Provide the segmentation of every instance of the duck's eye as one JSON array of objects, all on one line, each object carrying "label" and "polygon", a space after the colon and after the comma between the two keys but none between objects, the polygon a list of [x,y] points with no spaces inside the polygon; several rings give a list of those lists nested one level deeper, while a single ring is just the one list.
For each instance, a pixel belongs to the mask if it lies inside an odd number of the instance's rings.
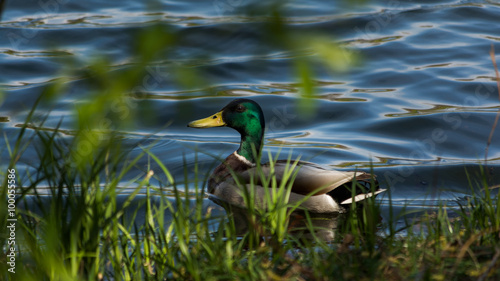
[{"label": "duck's eye", "polygon": [[245,108],[243,105],[239,104],[238,106],[237,104],[236,111],[241,113],[242,112],[246,109]]}]

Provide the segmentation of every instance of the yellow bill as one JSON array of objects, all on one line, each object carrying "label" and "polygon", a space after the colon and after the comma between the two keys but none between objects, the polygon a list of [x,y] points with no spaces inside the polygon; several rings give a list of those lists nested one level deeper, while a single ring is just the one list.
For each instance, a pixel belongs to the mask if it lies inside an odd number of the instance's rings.
[{"label": "yellow bill", "polygon": [[188,127],[197,128],[204,128],[217,127],[226,126],[226,124],[222,119],[222,111],[221,111],[211,116],[206,118],[193,121],[188,124]]}]

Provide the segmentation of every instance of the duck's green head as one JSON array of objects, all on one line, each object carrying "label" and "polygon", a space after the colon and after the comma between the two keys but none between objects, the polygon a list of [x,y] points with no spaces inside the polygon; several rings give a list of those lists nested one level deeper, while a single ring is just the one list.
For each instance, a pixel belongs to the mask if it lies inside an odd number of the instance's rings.
[{"label": "duck's green head", "polygon": [[226,126],[237,130],[241,135],[241,140],[240,147],[237,152],[240,155],[244,157],[251,162],[255,164],[255,159],[252,147],[253,147],[257,153],[260,153],[265,125],[264,116],[261,107],[254,101],[247,99],[236,99],[231,102],[220,111],[209,117],[191,122],[187,125],[190,127],[197,128],[205,128]]}]

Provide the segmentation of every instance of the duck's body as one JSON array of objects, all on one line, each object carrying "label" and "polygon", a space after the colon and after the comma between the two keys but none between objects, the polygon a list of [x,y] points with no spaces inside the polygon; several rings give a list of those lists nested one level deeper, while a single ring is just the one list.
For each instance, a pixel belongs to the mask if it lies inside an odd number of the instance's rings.
[{"label": "duck's body", "polygon": [[[278,186],[287,170],[291,169],[292,164],[297,164],[293,170],[294,176],[288,203],[302,202],[301,207],[315,213],[330,213],[341,212],[353,201],[359,201],[385,191],[381,190],[365,193],[360,188],[349,183],[356,181],[364,181],[368,182],[374,177],[369,174],[362,172],[350,172],[328,169],[312,163],[301,161],[296,163],[288,161],[278,161],[272,164],[255,165],[261,151],[264,131],[264,117],[260,106],[252,100],[244,99],[238,99],[231,102],[219,112],[207,118],[191,122],[188,126],[198,128],[204,128],[222,126],[226,126],[236,129],[241,135],[240,148],[229,156],[217,167],[209,178],[208,187],[208,192],[231,204],[239,206],[245,206],[242,195],[241,186],[253,187],[255,194],[255,204],[264,207],[268,183],[264,183],[262,179],[269,178],[273,170]],[[356,197],[352,198],[351,186],[355,186]],[[239,185],[235,182],[234,175],[238,178]]]}]

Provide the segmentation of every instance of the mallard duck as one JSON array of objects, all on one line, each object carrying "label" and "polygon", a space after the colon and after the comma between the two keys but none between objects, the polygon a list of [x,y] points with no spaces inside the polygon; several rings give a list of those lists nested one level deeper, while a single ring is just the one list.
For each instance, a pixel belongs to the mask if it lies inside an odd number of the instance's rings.
[{"label": "mallard duck", "polygon": [[[245,206],[241,190],[236,183],[232,174],[237,175],[239,182],[247,185],[251,182],[255,192],[256,204],[262,204],[266,191],[256,173],[264,173],[268,175],[273,170],[278,181],[280,181],[285,171],[290,165],[290,161],[277,160],[272,170],[270,163],[255,165],[262,150],[265,125],[264,115],[261,108],[255,101],[248,99],[235,99],[218,112],[206,118],[190,122],[187,127],[198,128],[205,128],[226,126],[234,129],[240,133],[241,139],[239,148],[225,159],[211,174],[208,181],[208,192],[220,199],[233,205]],[[309,162],[299,161],[296,167],[297,171],[292,185],[288,203],[293,203],[302,200],[301,207],[313,213],[330,213],[343,212],[352,202],[356,202],[375,195],[386,190],[378,190],[374,192],[364,193],[361,188],[356,187],[356,196],[352,197],[351,188],[351,181],[364,182],[370,182],[373,176],[365,172],[343,171],[332,170]]]}]

